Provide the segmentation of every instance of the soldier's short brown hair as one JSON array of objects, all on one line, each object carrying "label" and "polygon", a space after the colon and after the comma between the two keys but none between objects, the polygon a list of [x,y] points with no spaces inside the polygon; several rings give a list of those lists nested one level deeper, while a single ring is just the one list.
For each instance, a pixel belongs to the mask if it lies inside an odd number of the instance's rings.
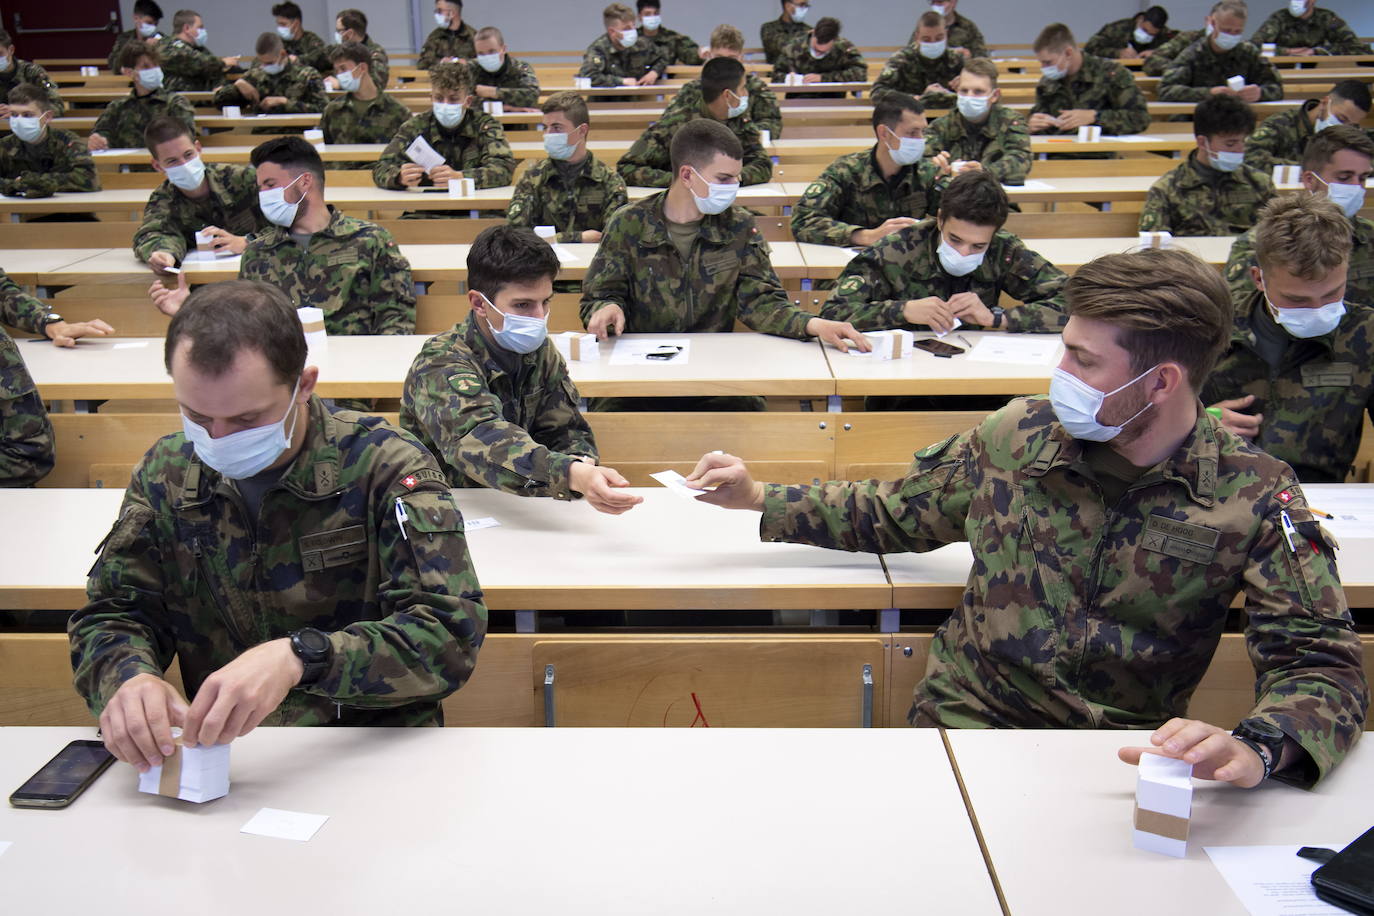
[{"label": "soldier's short brown hair", "polygon": [[1342,124],[1322,130],[1309,143],[1303,155],[1302,169],[1318,174],[1331,160],[1336,153],[1343,150],[1350,150],[1374,160],[1374,141],[1359,126]]},{"label": "soldier's short brown hair", "polygon": [[574,127],[589,123],[588,107],[584,99],[574,91],[562,91],[551,96],[541,105],[541,112],[545,114],[556,113],[561,113],[565,114]]},{"label": "soldier's short brown hair", "polygon": [[842,26],[840,20],[833,17],[822,17],[817,23],[813,30],[813,37],[817,44],[829,44],[839,37]]},{"label": "soldier's short brown hair", "polygon": [[735,26],[728,24],[720,24],[711,32],[709,46],[713,49],[727,50],[742,53],[745,46],[742,32]]},{"label": "soldier's short brown hair", "polygon": [[277,32],[262,32],[255,42],[255,54],[259,56],[266,54],[278,54],[284,51],[283,40]]},{"label": "soldier's short brown hair", "polygon": [[502,224],[490,227],[479,234],[467,254],[468,287],[484,294],[489,300],[493,300],[505,286],[513,283],[526,284],[545,279],[553,280],[561,269],[557,255],[549,244],[529,229]]},{"label": "soldier's short brown hair", "polygon": [[616,23],[627,21],[633,22],[635,18],[634,12],[627,6],[621,3],[612,3],[603,10],[603,25],[610,26]]},{"label": "soldier's short brown hair", "polygon": [[323,162],[314,146],[299,135],[291,135],[269,139],[255,147],[250,154],[250,162],[255,168],[266,163],[278,165],[287,170],[298,173],[309,171],[323,189],[326,177]]},{"label": "soldier's short brown hair", "polygon": [[145,42],[133,41],[125,44],[121,51],[118,61],[118,69],[126,69],[135,70],[140,60],[147,57],[155,67],[161,64],[161,56],[157,45],[150,45]]},{"label": "soldier's short brown hair", "polygon": [[367,15],[360,10],[352,8],[340,11],[337,15],[338,22],[342,25],[344,30],[352,31],[366,37],[368,24]]},{"label": "soldier's short brown hair", "polygon": [[8,94],[8,101],[10,105],[34,104],[43,111],[53,111],[53,105],[44,88],[31,83],[22,83],[11,89]]},{"label": "soldier's short brown hair", "polygon": [[1244,20],[1248,18],[1248,7],[1244,0],[1219,0],[1212,8],[1209,14],[1214,17],[1224,15],[1232,15],[1237,16]]},{"label": "soldier's short brown hair", "polygon": [[474,41],[495,39],[501,47],[505,48],[505,43],[503,34],[498,27],[491,26],[487,26],[479,29],[474,36]]},{"label": "soldier's short brown hair", "polygon": [[265,282],[249,280],[231,280],[201,286],[192,291],[169,324],[164,345],[165,368],[171,373],[174,352],[183,339],[188,340],[187,363],[201,373],[217,377],[227,372],[240,352],[253,349],[263,354],[279,384],[293,387],[305,367],[307,348],[302,325],[292,303],[280,289]]},{"label": "soldier's short brown hair", "polygon": [[359,42],[348,41],[330,47],[328,56],[331,63],[336,63],[341,60],[347,60],[357,64],[371,64],[371,52],[366,46]]},{"label": "soldier's short brown hair", "polygon": [[1272,198],[1261,210],[1254,231],[1255,257],[1262,270],[1275,265],[1299,278],[1311,281],[1321,280],[1348,262],[1352,245],[1352,226],[1340,208],[1328,200],[1306,192]]},{"label": "soldier's short brown hair", "polygon": [[187,26],[191,24],[198,18],[202,18],[198,12],[188,9],[178,10],[173,16],[172,23],[172,29],[174,33],[179,33]]},{"label": "soldier's short brown hair", "polygon": [[963,71],[978,76],[987,78],[994,89],[998,87],[998,69],[996,64],[988,58],[972,58],[965,61],[963,65]]},{"label": "soldier's short brown hair", "polygon": [[1073,34],[1067,25],[1063,23],[1052,23],[1043,29],[1034,42],[1033,49],[1037,54],[1042,51],[1059,52],[1065,48],[1076,44]]},{"label": "soldier's short brown hair", "polygon": [[1009,210],[1008,198],[998,179],[987,170],[964,171],[951,181],[941,196],[938,214],[940,221],[951,218],[982,226],[991,226],[998,230],[1005,224]]},{"label": "soldier's short brown hair", "polygon": [[156,147],[179,137],[186,137],[194,142],[195,138],[192,129],[181,120],[172,116],[163,115],[155,118],[146,126],[144,133],[145,144],[150,153],[156,155]]},{"label": "soldier's short brown hair", "polygon": [[1100,321],[1117,329],[1117,344],[1131,354],[1132,371],[1140,374],[1163,362],[1173,362],[1183,367],[1193,391],[1199,391],[1230,340],[1234,312],[1228,291],[1219,271],[1193,254],[1180,249],[1149,249],[1141,251],[1104,255],[1082,266],[1066,283],[1065,294],[1068,315]]},{"label": "soldier's short brown hair", "polygon": [[673,175],[677,175],[683,165],[689,165],[698,169],[708,166],[717,154],[723,154],[729,158],[743,161],[743,147],[737,136],[723,123],[710,118],[698,118],[684,124],[675,132],[670,143],[670,158]]},{"label": "soldier's short brown hair", "polygon": [[917,30],[922,27],[929,28],[943,27],[945,24],[944,17],[940,14],[932,10],[928,10],[918,18],[916,26]]},{"label": "soldier's short brown hair", "polygon": [[721,57],[710,59],[703,65],[699,82],[703,101],[707,104],[714,103],[727,90],[735,91],[745,78],[745,66],[734,58]]},{"label": "soldier's short brown hair", "polygon": [[471,90],[473,85],[472,76],[466,65],[451,61],[438,63],[429,71],[432,88],[443,92]]}]

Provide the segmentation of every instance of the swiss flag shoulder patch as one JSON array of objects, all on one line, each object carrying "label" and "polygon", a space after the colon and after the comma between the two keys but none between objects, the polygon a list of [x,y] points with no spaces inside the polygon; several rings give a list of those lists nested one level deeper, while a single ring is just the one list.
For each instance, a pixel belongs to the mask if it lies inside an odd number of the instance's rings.
[{"label": "swiss flag shoulder patch", "polygon": [[1289,490],[1286,489],[1276,494],[1276,498],[1285,505],[1291,502],[1295,495]]},{"label": "swiss flag shoulder patch", "polygon": [[414,475],[409,475],[401,480],[402,485],[409,489],[414,489],[418,482]]}]

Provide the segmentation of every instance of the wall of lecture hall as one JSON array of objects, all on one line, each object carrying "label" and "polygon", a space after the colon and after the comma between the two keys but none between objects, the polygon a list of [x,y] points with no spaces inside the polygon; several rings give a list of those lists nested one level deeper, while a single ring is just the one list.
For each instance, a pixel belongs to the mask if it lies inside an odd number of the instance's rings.
[{"label": "wall of lecture hall", "polygon": [[[553,50],[583,48],[600,33],[601,0],[471,0],[464,4],[464,19],[475,26],[496,25],[502,29],[514,54],[524,49]],[[1140,0],[1058,0],[1054,5],[1024,0],[961,0],[961,10],[978,23],[989,43],[1029,42],[1052,15],[1068,23],[1080,40],[1085,40],[1105,22],[1131,15],[1151,5]],[[351,6],[367,13],[371,36],[391,51],[416,50],[433,25],[431,0],[295,0],[303,11],[305,27],[330,42],[337,10]],[[832,0],[811,0],[814,18],[837,14],[845,26],[843,34],[861,46],[888,46],[905,42],[924,3],[909,0],[867,0],[853,5]],[[741,28],[749,46],[757,46],[759,25],[780,13],[778,0],[664,0],[664,26],[687,33],[704,45],[713,26],[729,21]],[[205,4],[200,7],[209,35],[209,46],[218,54],[251,53],[258,33],[272,29],[271,0],[234,0],[225,4]],[[1374,36],[1374,3],[1369,0],[1318,0],[1318,4],[1340,14],[1360,36]],[[1174,28],[1199,28],[1212,0],[1176,0],[1164,3]],[[1258,0],[1250,4],[1253,28],[1286,0]],[[159,0],[166,16],[162,24],[168,29],[179,0]],[[127,28],[134,0],[120,0]]]}]

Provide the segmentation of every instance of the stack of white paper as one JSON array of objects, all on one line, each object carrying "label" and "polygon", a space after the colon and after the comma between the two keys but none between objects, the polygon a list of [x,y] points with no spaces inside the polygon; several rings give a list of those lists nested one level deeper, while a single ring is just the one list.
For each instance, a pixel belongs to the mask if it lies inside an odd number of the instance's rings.
[{"label": "stack of white paper", "polygon": [[1184,761],[1145,752],[1140,758],[1134,815],[1133,843],[1136,848],[1177,857],[1186,857],[1193,788],[1191,779],[1192,765]]},{"label": "stack of white paper", "polygon": [[567,331],[551,336],[557,350],[566,362],[574,362],[585,361],[594,362],[600,359],[600,351],[594,334]]},{"label": "stack of white paper", "polygon": [[913,354],[914,336],[911,331],[899,329],[865,332],[864,336],[872,347],[871,352],[866,354],[852,348],[846,351],[852,355],[867,357],[880,360],[891,360],[909,357]]},{"label": "stack of white paper", "polygon": [[175,735],[176,749],[173,755],[165,759],[162,766],[152,768],[139,776],[139,791],[199,803],[210,801],[227,795],[229,790],[230,745],[200,746],[189,748],[180,745],[180,736]]}]

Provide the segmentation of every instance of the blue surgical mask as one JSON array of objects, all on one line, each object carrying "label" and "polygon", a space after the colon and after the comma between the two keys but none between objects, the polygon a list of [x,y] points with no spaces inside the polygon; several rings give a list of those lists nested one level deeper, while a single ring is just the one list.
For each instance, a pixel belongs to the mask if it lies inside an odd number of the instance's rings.
[{"label": "blue surgical mask", "polygon": [[275,225],[288,229],[293,223],[303,198],[293,203],[285,200],[285,191],[292,186],[304,176],[304,172],[285,186],[259,191],[259,206],[265,217]]},{"label": "blue surgical mask", "polygon": [[1301,17],[1306,11],[1306,0],[1289,0],[1288,9],[1291,16],[1296,17]]},{"label": "blue surgical mask", "polygon": [[290,27],[277,25],[276,30],[277,33],[284,41],[293,40],[293,32]]},{"label": "blue surgical mask", "polygon": [[888,145],[887,150],[896,165],[903,166],[912,165],[920,161],[924,153],[926,142],[925,138],[898,137],[888,128],[889,133],[899,142],[898,149],[893,149]]},{"label": "blue surgical mask", "polygon": [[[1322,305],[1316,308],[1282,308],[1275,306],[1264,291],[1265,302],[1275,322],[1292,336],[1301,339],[1309,339],[1323,336],[1332,332],[1338,327],[1346,312],[1344,301],[1340,300]],[[1259,279],[1263,282],[1263,273]]]},{"label": "blue surgical mask", "polygon": [[436,25],[442,28],[447,28],[449,24],[449,20],[447,15],[441,12],[436,11],[433,17],[436,23]]},{"label": "blue surgical mask", "polygon": [[265,64],[261,65],[261,69],[268,75],[279,75],[285,68],[285,63],[280,61],[272,64]]},{"label": "blue surgical mask", "polygon": [[977,121],[986,116],[990,107],[990,97],[964,96],[959,96],[956,103],[959,113],[965,118],[972,121]]},{"label": "blue surgical mask", "polygon": [[749,96],[747,94],[736,96],[737,100],[737,104],[727,108],[727,118],[734,118],[742,115],[748,110],[749,104]]},{"label": "blue surgical mask", "polygon": [[343,33],[337,30],[334,33],[334,44],[341,44],[344,42]]},{"label": "blue surgical mask", "polygon": [[[208,430],[181,414],[185,438],[191,443],[201,461],[227,478],[237,480],[252,477],[268,468],[290,445],[300,411],[296,399],[300,382],[299,378],[293,390],[291,404],[280,420],[267,425],[243,430],[218,438],[212,438]],[[290,431],[285,428],[288,415],[292,418]]]},{"label": "blue surgical mask", "polygon": [[813,46],[808,43],[808,50],[810,55],[813,60],[820,60],[826,57],[829,52],[820,52]]},{"label": "blue surgical mask", "polygon": [[460,103],[445,103],[436,101],[432,103],[432,110],[436,119],[443,128],[450,129],[456,127],[463,119],[466,107]]},{"label": "blue surgical mask", "polygon": [[919,54],[923,57],[929,59],[938,59],[946,53],[947,47],[947,40],[943,40],[936,42],[919,42]]},{"label": "blue surgical mask", "polygon": [[165,168],[164,173],[168,180],[176,187],[185,191],[191,191],[199,188],[204,179],[205,171],[205,164],[198,156],[181,165]]},{"label": "blue surgical mask", "polygon": [[1213,36],[1213,40],[1219,49],[1224,52],[1233,49],[1243,41],[1243,35],[1221,32],[1216,32]]},{"label": "blue surgical mask", "polygon": [[139,35],[145,39],[153,37],[158,34],[158,26],[154,23],[138,23],[138,29]]},{"label": "blue surgical mask", "polygon": [[801,5],[799,6],[794,6],[792,17],[794,21],[801,22],[805,20],[810,11],[810,5]]},{"label": "blue surgical mask", "polygon": [[1365,198],[1365,188],[1363,184],[1328,183],[1313,172],[1314,177],[1326,187],[1328,200],[1340,207],[1347,217],[1353,219],[1363,206]]},{"label": "blue surgical mask", "polygon": [[494,73],[501,69],[503,62],[503,55],[499,52],[491,54],[480,54],[475,57],[476,61],[483,70],[489,73]]},{"label": "blue surgical mask", "polygon": [[43,131],[42,117],[27,117],[11,116],[9,120],[12,133],[23,142],[32,144],[39,140]]},{"label": "blue surgical mask", "polygon": [[1077,439],[1098,442],[1106,442],[1116,438],[1125,427],[1153,405],[1149,402],[1139,411],[1118,426],[1107,426],[1096,420],[1105,399],[1131,386],[1155,370],[1155,366],[1111,392],[1102,392],[1058,366],[1053,371],[1049,394],[1052,406],[1060,423],[1070,435]]},{"label": "blue surgical mask", "polygon": [[487,320],[488,326],[492,333],[494,341],[503,348],[519,354],[528,354],[542,346],[547,337],[547,318],[537,318],[502,312],[483,294],[478,291],[490,309],[502,315],[504,319],[503,327],[498,330]]},{"label": "blue surgical mask", "polygon": [[202,27],[197,30],[195,41],[196,45],[203,47],[205,46],[208,36],[207,30],[203,27]]},{"label": "blue surgical mask", "polygon": [[545,132],[543,136],[543,145],[548,156],[552,159],[562,161],[570,160],[576,151],[576,145],[569,140],[570,135],[562,132]]},{"label": "blue surgical mask", "polygon": [[1062,80],[1067,74],[1067,70],[1051,64],[1042,64],[1042,74],[1044,78],[1052,80]]},{"label": "blue surgical mask", "polygon": [[662,19],[661,15],[642,16],[642,24],[645,29],[649,31],[655,31],[659,29],[662,23]]},{"label": "blue surgical mask", "polygon": [[149,90],[155,90],[161,88],[163,84],[164,76],[162,69],[158,67],[151,68],[135,71],[135,77],[140,87]]},{"label": "blue surgical mask", "polygon": [[360,88],[361,82],[360,78],[357,73],[358,67],[356,66],[352,69],[335,74],[335,77],[343,91],[351,93],[356,91]]},{"label": "blue surgical mask", "polygon": [[739,183],[715,184],[708,182],[694,167],[692,171],[708,185],[708,195],[704,197],[697,195],[692,191],[695,204],[700,212],[706,215],[712,215],[722,213],[732,205],[738,193],[740,187]]},{"label": "blue surgical mask", "polygon": [[638,31],[634,28],[629,28],[622,32],[619,40],[622,47],[627,48],[632,47],[638,41]]},{"label": "blue surgical mask", "polygon": [[982,251],[966,255],[962,255],[946,241],[942,238],[937,250],[937,255],[942,267],[948,274],[958,277],[966,276],[976,270],[983,263],[986,252]]},{"label": "blue surgical mask", "polygon": [[1153,41],[1155,37],[1147,32],[1141,27],[1137,26],[1133,31],[1133,36],[1134,44],[1138,46],[1143,45],[1148,45]]},{"label": "blue surgical mask", "polygon": [[1207,150],[1211,166],[1218,171],[1227,172],[1234,172],[1241,168],[1244,163],[1244,152],[1218,151],[1210,150],[1210,141]]}]

